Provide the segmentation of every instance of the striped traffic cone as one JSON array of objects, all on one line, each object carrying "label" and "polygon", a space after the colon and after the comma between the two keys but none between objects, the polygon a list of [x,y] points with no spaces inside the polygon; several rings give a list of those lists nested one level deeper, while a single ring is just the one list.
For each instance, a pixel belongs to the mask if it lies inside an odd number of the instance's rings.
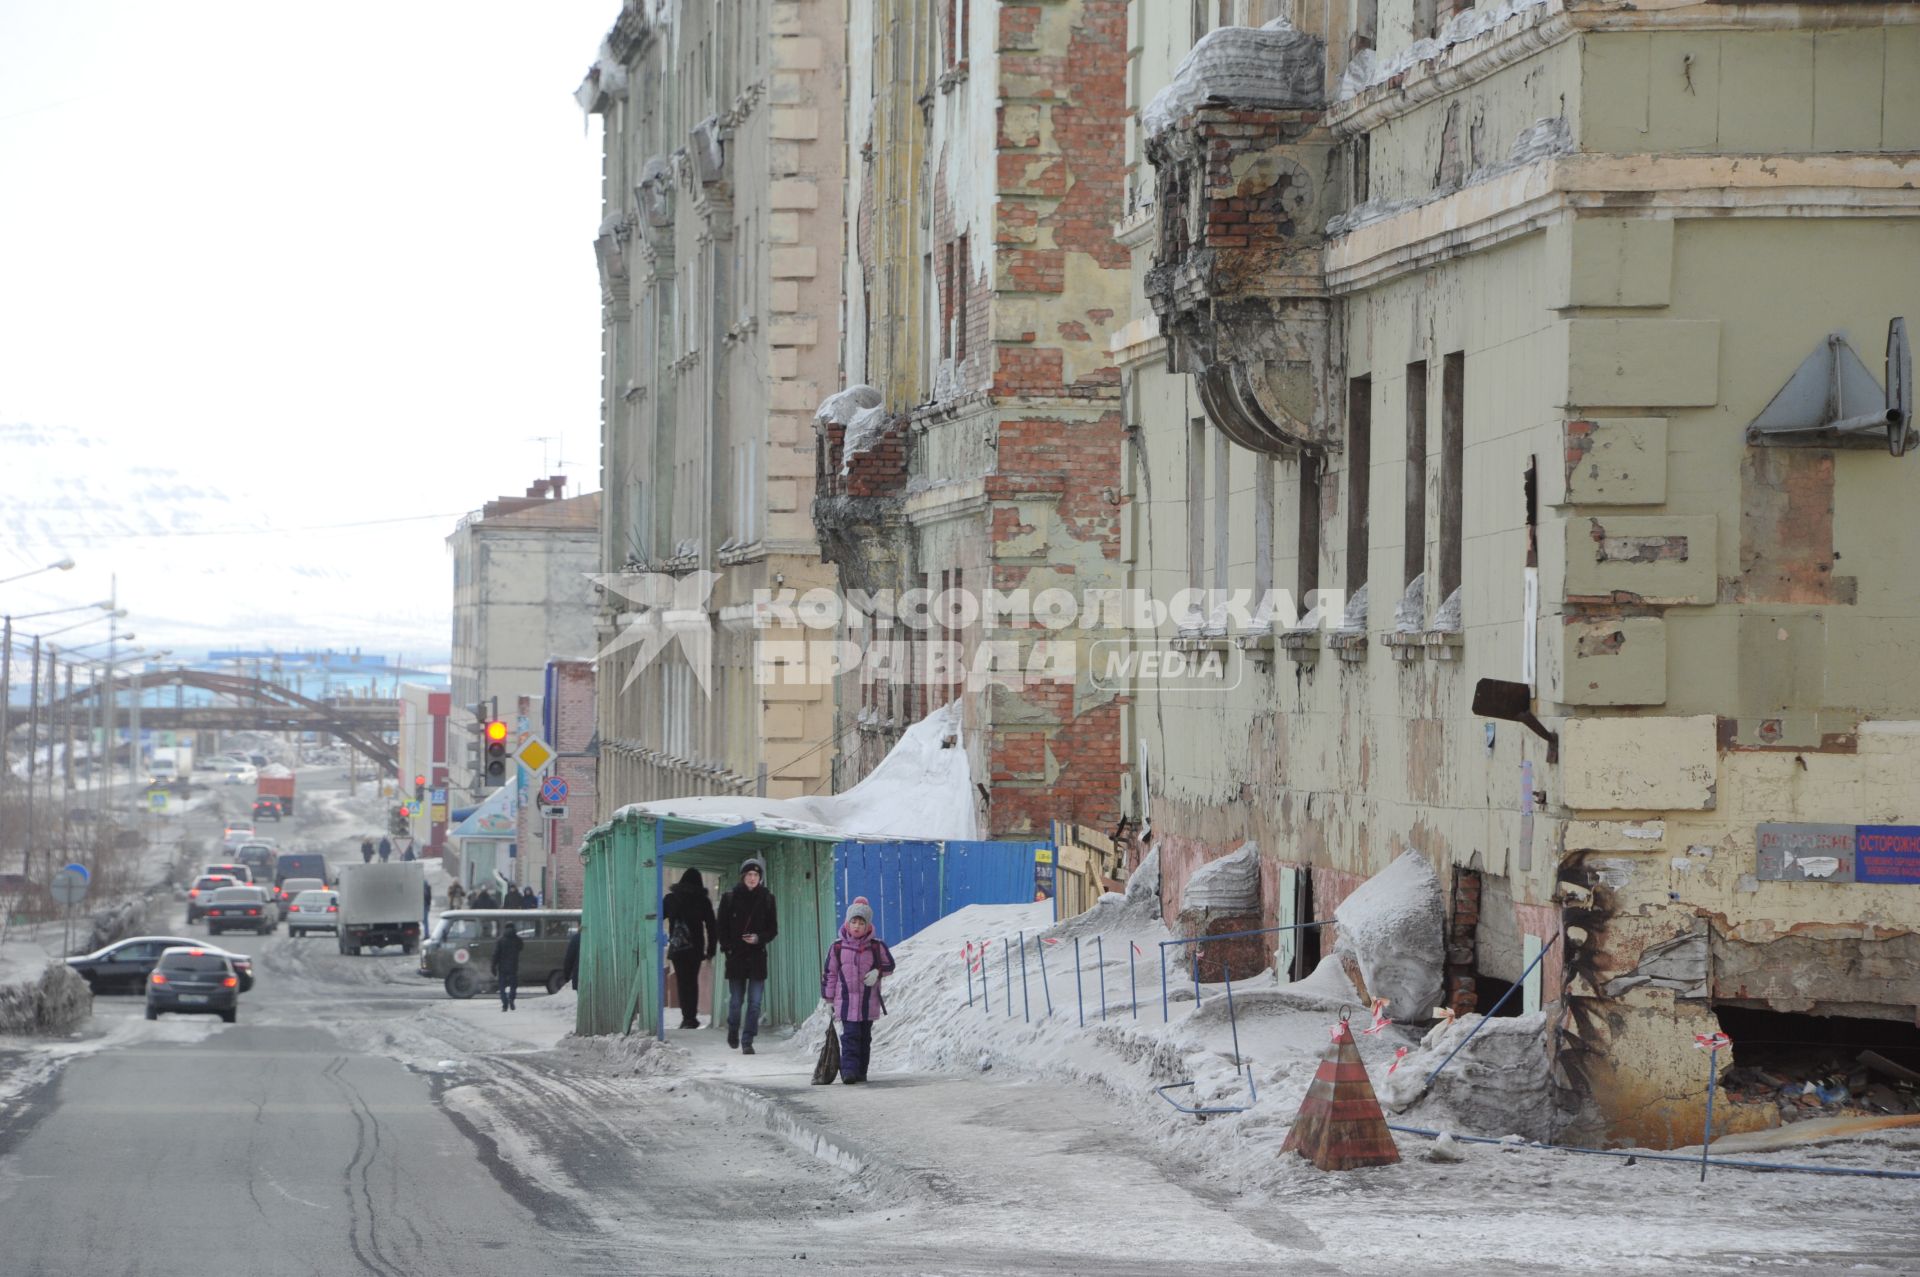
[{"label": "striped traffic cone", "polygon": [[1399,1155],[1343,1012],[1281,1152],[1297,1151],[1321,1170],[1343,1170],[1398,1163]]}]

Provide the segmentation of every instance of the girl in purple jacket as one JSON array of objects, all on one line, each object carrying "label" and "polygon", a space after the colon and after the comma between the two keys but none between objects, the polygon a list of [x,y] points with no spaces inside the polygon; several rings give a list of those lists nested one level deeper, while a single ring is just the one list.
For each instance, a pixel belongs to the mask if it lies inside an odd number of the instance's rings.
[{"label": "girl in purple jacket", "polygon": [[895,962],[888,946],[872,933],[872,911],[865,897],[859,897],[849,906],[838,937],[827,953],[821,991],[840,1024],[840,1064],[842,1080],[849,1085],[867,1081],[873,1023],[885,1010],[880,987],[881,978],[895,971]]}]

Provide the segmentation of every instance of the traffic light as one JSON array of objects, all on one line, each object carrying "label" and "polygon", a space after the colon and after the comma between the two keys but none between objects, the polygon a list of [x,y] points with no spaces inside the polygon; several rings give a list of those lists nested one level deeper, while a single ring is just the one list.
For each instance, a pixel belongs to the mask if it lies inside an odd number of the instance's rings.
[{"label": "traffic light", "polygon": [[389,822],[389,832],[400,836],[409,832],[410,808],[403,804],[393,808]]},{"label": "traffic light", "polygon": [[416,801],[424,800],[425,796],[426,777],[423,775],[416,775],[414,779],[414,797]]},{"label": "traffic light", "polygon": [[506,777],[506,764],[508,727],[504,721],[495,719],[487,722],[484,727],[484,773],[488,784],[504,784]]}]

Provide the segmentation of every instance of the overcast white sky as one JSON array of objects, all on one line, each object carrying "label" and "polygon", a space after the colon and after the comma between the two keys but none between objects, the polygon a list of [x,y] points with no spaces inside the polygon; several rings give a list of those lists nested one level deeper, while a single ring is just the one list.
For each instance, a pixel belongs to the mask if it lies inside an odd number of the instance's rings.
[{"label": "overcast white sky", "polygon": [[[451,517],[330,532],[324,525],[458,512],[525,487],[550,457],[579,491],[598,487],[598,287],[590,244],[600,217],[598,120],[587,129],[571,95],[619,10],[619,0],[338,0],[320,5],[264,0],[0,0],[0,427],[29,424],[64,444],[33,456],[0,437],[0,579],[69,553],[81,567],[0,588],[0,610],[18,612],[103,598],[113,573],[131,625],[162,643],[308,642],[424,654],[448,645]],[[85,505],[164,506],[177,490],[184,507],[157,522],[195,535],[149,537],[158,510],[126,510],[103,522]]]}]

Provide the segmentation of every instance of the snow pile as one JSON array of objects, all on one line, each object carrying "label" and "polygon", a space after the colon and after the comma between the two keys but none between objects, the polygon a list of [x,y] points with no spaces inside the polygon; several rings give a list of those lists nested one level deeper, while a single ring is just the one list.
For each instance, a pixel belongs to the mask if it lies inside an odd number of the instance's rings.
[{"label": "snow pile", "polygon": [[1188,880],[1182,896],[1182,913],[1213,913],[1225,915],[1238,915],[1258,912],[1260,907],[1260,865],[1256,844],[1247,842],[1230,854],[1201,866]]},{"label": "snow pile", "polygon": [[1337,92],[1338,100],[1344,101],[1367,89],[1398,76],[1419,63],[1436,58],[1451,47],[1477,38],[1530,10],[1542,10],[1535,18],[1544,17],[1551,0],[1506,0],[1502,4],[1484,9],[1474,8],[1458,12],[1435,37],[1416,41],[1383,60],[1372,50],[1365,50],[1354,56],[1340,80]]},{"label": "snow pile", "polygon": [[883,397],[876,388],[863,384],[847,387],[824,400],[816,411],[815,417],[818,422],[849,426],[859,412],[880,406]]},{"label": "snow pile", "polygon": [[1394,615],[1395,631],[1402,634],[1417,632],[1424,628],[1424,607],[1426,575],[1422,573],[1414,578],[1407,587],[1401,599],[1396,606]]},{"label": "snow pile", "polygon": [[1104,893],[1096,903],[1084,913],[1063,921],[1046,933],[1048,937],[1070,939],[1077,936],[1090,936],[1107,932],[1130,934],[1147,932],[1158,926],[1161,920],[1160,876],[1157,847],[1147,855],[1129,878],[1125,893]]},{"label": "snow pile", "polygon": [[1241,108],[1320,108],[1324,103],[1324,44],[1320,38],[1294,29],[1280,19],[1261,28],[1222,27],[1201,37],[1142,114],[1142,125],[1149,139],[1159,137],[1180,121],[1213,102]]},{"label": "snow pile", "polygon": [[[1543,1011],[1528,1015],[1490,1019],[1473,1013],[1435,1026],[1403,1060],[1393,1074],[1374,1080],[1381,1103],[1398,1114],[1420,1104],[1421,1125],[1453,1125],[1472,1132],[1513,1133],[1548,1142],[1557,1136],[1548,1051],[1548,1017]],[[1467,1045],[1427,1091],[1427,1078],[1464,1041]],[[1435,1110],[1443,1110],[1450,1121],[1437,1123]]]},{"label": "snow pile", "polygon": [[1439,880],[1427,858],[1418,851],[1408,850],[1379,874],[1374,875],[1335,909],[1336,932],[1335,955],[1353,958],[1371,996],[1389,1000],[1391,1016],[1399,1022],[1425,1022],[1442,997],[1444,956],[1443,899]]},{"label": "snow pile", "polygon": [[607,1035],[583,1037],[569,1034],[553,1049],[577,1069],[626,1076],[655,1076],[675,1071],[685,1062],[686,1053],[664,1044],[651,1035],[637,1031],[629,1036]]},{"label": "snow pile", "polygon": [[751,821],[765,829],[857,837],[974,840],[980,837],[971,772],[961,737],[961,706],[956,699],[909,727],[883,761],[862,781],[840,794],[781,799],[746,796],[714,796],[658,800],[623,807],[619,814],[667,815],[722,825]]},{"label": "snow pile", "polygon": [[35,979],[0,986],[0,1033],[50,1035],[67,1035],[89,1018],[92,1010],[92,995],[85,981],[63,962],[49,962]]},{"label": "snow pile", "polygon": [[883,407],[876,406],[864,409],[855,414],[848,426],[844,437],[843,456],[841,471],[843,475],[849,473],[851,461],[855,456],[867,452],[882,439],[888,424],[888,415]]}]

